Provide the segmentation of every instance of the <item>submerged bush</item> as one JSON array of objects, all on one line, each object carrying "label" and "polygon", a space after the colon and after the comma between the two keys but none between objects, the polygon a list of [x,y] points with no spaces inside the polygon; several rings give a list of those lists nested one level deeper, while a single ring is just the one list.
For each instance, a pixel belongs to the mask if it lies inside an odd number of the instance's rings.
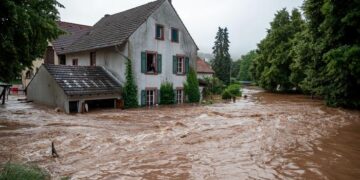
[{"label": "submerged bush", "polygon": [[229,86],[223,91],[222,95],[222,99],[230,99],[241,96],[242,95],[240,87],[241,86],[237,84],[233,84]]},{"label": "submerged bush", "polygon": [[25,165],[19,164],[8,163],[3,166],[1,171],[0,172],[0,180],[43,180],[50,179],[50,176],[43,170],[36,166]]},{"label": "submerged bush", "polygon": [[161,84],[160,91],[160,104],[164,105],[173,104],[175,103],[175,93],[173,88],[173,84],[169,82],[165,82]]}]

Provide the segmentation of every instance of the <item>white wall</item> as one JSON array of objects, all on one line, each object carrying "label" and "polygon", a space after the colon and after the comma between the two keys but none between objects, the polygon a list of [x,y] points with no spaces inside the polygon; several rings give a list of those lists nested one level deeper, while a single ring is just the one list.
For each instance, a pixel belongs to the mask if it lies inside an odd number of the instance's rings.
[{"label": "white wall", "polygon": [[[165,81],[173,82],[174,88],[183,87],[183,84],[186,80],[186,76],[173,75],[173,56],[178,54],[186,56],[190,58],[190,63],[192,67],[195,67],[197,54],[197,49],[196,45],[192,40],[181,21],[167,0],[159,9],[155,11],[149,19],[142,25],[138,29],[129,39],[128,47],[129,49],[129,57],[134,60],[134,70],[136,73],[136,78],[138,89],[139,102],[141,102],[141,91],[148,87],[155,87],[160,88],[160,84]],[[162,54],[162,73],[158,75],[148,75],[141,73],[141,51],[154,51]],[[156,24],[160,24],[164,26],[165,40],[159,40],[155,39]],[[175,28],[179,29],[179,43],[175,43],[171,42],[171,28]]]},{"label": "white wall", "polygon": [[44,66],[41,66],[38,73],[36,75],[32,80],[28,86],[27,89],[27,99],[35,102],[36,103],[42,104],[54,107],[58,107],[64,111],[66,110],[66,107],[67,97],[63,91],[49,73]]},{"label": "white wall", "polygon": [[213,77],[213,74],[207,73],[197,73],[198,79],[202,79],[209,78]]}]

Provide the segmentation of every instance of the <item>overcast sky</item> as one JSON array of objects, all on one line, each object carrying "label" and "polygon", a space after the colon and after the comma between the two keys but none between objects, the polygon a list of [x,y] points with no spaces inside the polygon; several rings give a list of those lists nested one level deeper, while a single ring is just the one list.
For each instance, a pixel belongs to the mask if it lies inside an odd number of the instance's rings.
[{"label": "overcast sky", "polygon": [[[302,0],[172,0],[175,7],[200,49],[200,52],[211,53],[215,35],[219,26],[224,27],[228,27],[230,35],[231,47],[230,52],[235,59],[251,50],[256,48],[257,43],[266,36],[266,28],[269,28],[269,24],[277,11],[283,8],[290,10],[294,8],[299,8],[302,4]],[[57,0],[66,7],[60,10],[60,16],[62,21],[91,25],[95,24],[98,20],[106,14],[114,14],[154,0]]]}]

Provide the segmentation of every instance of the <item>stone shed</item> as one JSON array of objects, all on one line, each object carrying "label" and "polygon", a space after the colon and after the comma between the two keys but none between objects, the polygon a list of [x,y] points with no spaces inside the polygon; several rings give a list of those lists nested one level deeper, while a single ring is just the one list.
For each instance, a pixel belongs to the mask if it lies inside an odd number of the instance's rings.
[{"label": "stone shed", "polygon": [[59,108],[67,113],[73,113],[82,112],[99,108],[119,108],[121,105],[121,84],[104,68],[100,66],[67,66],[61,65],[43,64],[26,89],[27,99],[36,103]]}]

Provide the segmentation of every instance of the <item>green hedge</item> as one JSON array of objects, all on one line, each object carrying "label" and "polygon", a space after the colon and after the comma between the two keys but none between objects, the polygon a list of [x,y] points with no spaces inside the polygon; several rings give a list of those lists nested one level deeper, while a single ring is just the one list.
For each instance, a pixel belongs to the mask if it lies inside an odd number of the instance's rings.
[{"label": "green hedge", "polygon": [[222,95],[222,99],[231,99],[235,97],[239,97],[242,96],[241,87],[241,86],[237,84],[233,84],[229,86],[223,91]]}]

